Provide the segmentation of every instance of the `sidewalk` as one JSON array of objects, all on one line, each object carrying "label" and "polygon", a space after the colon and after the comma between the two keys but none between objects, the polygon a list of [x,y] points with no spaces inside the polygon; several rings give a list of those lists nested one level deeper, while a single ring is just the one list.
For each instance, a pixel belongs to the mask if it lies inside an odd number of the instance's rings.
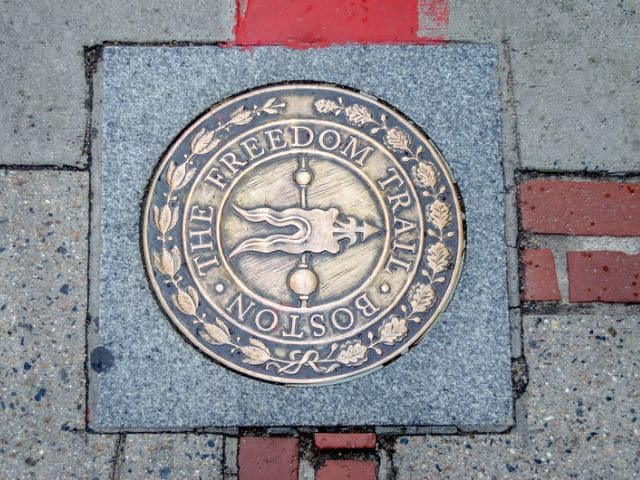
[{"label": "sidewalk", "polygon": [[[91,162],[88,123],[91,108],[86,69],[92,66],[90,47],[108,42],[171,46],[176,43],[271,43],[281,30],[268,30],[260,20],[285,0],[237,2],[216,0],[207,2],[108,3],[14,2],[5,5],[1,31],[0,188],[0,307],[2,382],[0,392],[0,478],[144,478],[299,479],[544,478],[630,478],[640,475],[638,411],[640,334],[640,134],[638,129],[640,42],[637,1],[602,6],[565,2],[519,2],[405,1],[394,22],[375,24],[376,9],[350,11],[350,22],[369,14],[376,35],[350,27],[358,42],[485,42],[499,46],[499,77],[502,102],[509,296],[515,426],[505,433],[473,433],[450,427],[408,428],[403,432],[355,427],[326,438],[305,427],[150,433],[130,432],[99,434],[87,430],[86,373],[110,368],[110,356],[86,355]],[[312,8],[305,22],[294,16],[282,28],[292,28],[279,42],[297,48],[322,47],[345,34],[340,15],[330,19],[331,28],[319,28]]]}]

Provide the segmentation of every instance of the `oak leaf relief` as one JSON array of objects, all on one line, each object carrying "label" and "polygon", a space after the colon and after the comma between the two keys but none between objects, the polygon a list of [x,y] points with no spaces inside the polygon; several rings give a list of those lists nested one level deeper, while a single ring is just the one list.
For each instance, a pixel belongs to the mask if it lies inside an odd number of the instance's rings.
[{"label": "oak leaf relief", "polygon": [[436,299],[436,293],[433,287],[429,284],[418,283],[411,288],[409,292],[409,304],[411,305],[413,313],[422,313],[427,311],[429,307],[431,307]]},{"label": "oak leaf relief", "polygon": [[379,331],[379,337],[381,342],[387,345],[392,345],[402,340],[407,335],[408,331],[407,320],[404,318],[393,317],[381,327]]},{"label": "oak leaf relief", "polygon": [[411,172],[415,182],[417,185],[423,188],[433,188],[437,184],[438,180],[438,175],[437,171],[434,166],[430,163],[422,161],[419,161],[417,165],[413,167]]},{"label": "oak leaf relief", "polygon": [[385,135],[384,140],[385,144],[391,148],[396,151],[405,151],[410,150],[411,142],[408,136],[405,132],[398,128],[395,127],[388,130]]},{"label": "oak leaf relief", "polygon": [[337,355],[336,360],[341,363],[348,366],[355,366],[363,364],[367,359],[368,348],[358,340],[354,342],[348,342]]},{"label": "oak leaf relief", "polygon": [[450,208],[447,203],[443,202],[439,200],[435,200],[428,208],[428,215],[431,222],[441,230],[443,230],[451,223],[452,216]]},{"label": "oak leaf relief", "polygon": [[345,112],[347,118],[350,123],[358,126],[362,126],[369,123],[374,122],[372,114],[369,109],[361,105],[354,105],[346,107]]},{"label": "oak leaf relief", "polygon": [[342,110],[342,106],[334,101],[326,99],[319,99],[313,104],[318,112],[323,114],[328,113],[334,113],[338,116]]},{"label": "oak leaf relief", "polygon": [[451,257],[451,253],[448,247],[442,242],[438,242],[429,247],[427,254],[427,263],[434,276],[437,274],[446,270],[450,262]]}]

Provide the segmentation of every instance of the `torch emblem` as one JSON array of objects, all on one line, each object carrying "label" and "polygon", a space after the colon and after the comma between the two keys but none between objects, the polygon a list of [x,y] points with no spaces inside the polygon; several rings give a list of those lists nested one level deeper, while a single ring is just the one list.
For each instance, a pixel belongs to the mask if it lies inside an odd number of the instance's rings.
[{"label": "torch emblem", "polygon": [[280,210],[264,207],[249,210],[233,205],[235,212],[245,221],[253,223],[264,222],[276,228],[289,230],[288,234],[283,231],[264,237],[254,237],[246,239],[235,246],[229,255],[230,259],[243,253],[249,252],[268,253],[279,251],[294,255],[300,255],[299,262],[289,275],[288,286],[299,298],[301,308],[307,307],[309,298],[317,289],[319,279],[309,263],[308,253],[322,253],[339,254],[342,248],[339,241],[347,239],[343,244],[348,248],[358,242],[363,242],[380,231],[378,227],[363,220],[359,220],[352,216],[341,215],[340,211],[334,207],[325,209],[317,208],[308,208],[307,191],[313,180],[313,175],[305,157],[299,159],[299,165],[293,177],[299,189],[299,206]]}]

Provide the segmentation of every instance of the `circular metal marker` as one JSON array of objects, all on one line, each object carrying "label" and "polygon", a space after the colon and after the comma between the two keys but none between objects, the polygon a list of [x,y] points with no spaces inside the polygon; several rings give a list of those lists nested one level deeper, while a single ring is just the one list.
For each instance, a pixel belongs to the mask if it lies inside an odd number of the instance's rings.
[{"label": "circular metal marker", "polygon": [[439,152],[425,134],[397,110],[371,96],[328,83],[282,83],[251,90],[219,102],[186,129],[163,156],[151,180],[142,216],[143,253],[149,277],[161,306],[180,331],[202,351],[225,366],[255,378],[289,384],[318,384],[343,380],[371,371],[407,351],[429,328],[450,299],[460,273],[464,248],[464,217],[452,175]]}]

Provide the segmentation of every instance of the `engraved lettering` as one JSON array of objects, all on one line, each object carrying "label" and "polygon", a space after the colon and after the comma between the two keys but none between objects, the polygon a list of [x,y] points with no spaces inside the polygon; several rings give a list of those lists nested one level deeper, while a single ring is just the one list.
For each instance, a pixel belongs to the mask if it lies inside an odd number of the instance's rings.
[{"label": "engraved lettering", "polygon": [[271,129],[264,132],[268,138],[269,145],[270,151],[275,151],[283,149],[287,147],[286,142],[282,139],[283,131],[280,129]]},{"label": "engraved lettering", "polygon": [[261,309],[256,315],[254,320],[256,325],[261,331],[265,332],[269,332],[275,330],[277,326],[278,322],[277,316],[276,312],[270,309]]},{"label": "engraved lettering", "polygon": [[230,172],[231,176],[234,176],[240,169],[236,167],[243,167],[247,165],[248,161],[238,159],[235,153],[231,152],[227,152],[220,158],[220,162],[224,164]]},{"label": "engraved lettering", "polygon": [[[319,136],[319,143],[322,148],[328,151],[332,151],[338,148],[340,144],[341,140],[339,135],[337,131],[330,129],[325,129]],[[326,143],[331,140],[326,137],[333,136],[333,144]]]},{"label": "engraved lettering", "polygon": [[310,318],[310,324],[312,328],[312,335],[315,337],[323,337],[326,333],[326,328],[324,324],[325,320],[323,314],[313,314]]},{"label": "engraved lettering", "polygon": [[[417,228],[417,224],[399,217],[393,217],[394,225],[394,236],[398,236],[404,233],[408,232]],[[397,224],[401,225],[398,227],[395,225]]]},{"label": "engraved lettering", "polygon": [[217,167],[212,167],[207,175],[204,179],[204,181],[215,186],[223,191],[226,186],[226,178],[222,175]]},{"label": "engraved lettering", "polygon": [[198,222],[211,223],[213,222],[214,210],[211,206],[207,206],[206,209],[202,209],[198,204],[193,204],[195,205],[191,208],[190,215],[190,222]]},{"label": "engraved lettering", "polygon": [[366,292],[355,299],[354,304],[357,310],[358,310],[366,317],[370,317],[379,311],[380,307],[375,306],[372,301],[368,297]]},{"label": "engraved lettering", "polygon": [[386,170],[392,174],[383,180],[378,180],[377,184],[378,183],[382,190],[385,190],[388,185],[393,182],[397,183],[400,188],[404,183],[398,172],[396,168],[390,167]]},{"label": "engraved lettering", "polygon": [[354,136],[349,136],[349,141],[340,152],[359,166],[364,167],[364,164],[367,158],[374,152],[374,148],[370,146],[365,146],[359,150],[357,150],[357,140]]},{"label": "engraved lettering", "polygon": [[239,144],[249,157],[249,160],[253,160],[259,157],[265,153],[265,150],[258,143],[258,139],[254,136],[250,137]]},{"label": "engraved lettering", "polygon": [[249,312],[256,304],[250,300],[248,306],[245,308],[243,308],[243,294],[238,294],[231,304],[227,306],[226,311],[233,314],[234,306],[236,310],[235,317],[238,321],[244,322],[246,316]]},{"label": "engraved lettering", "polygon": [[[189,229],[190,246],[191,252],[209,248],[213,251],[212,230],[210,227],[209,229],[196,231]],[[214,210],[210,205],[203,208],[196,204],[194,204],[190,211],[189,221],[195,223],[201,223],[212,224],[214,215]],[[206,256],[197,255],[192,260],[199,277],[205,277],[207,273],[212,267],[221,265],[216,255],[211,256],[205,255]],[[207,242],[207,236],[210,241]]]},{"label": "engraved lettering", "polygon": [[334,327],[338,330],[344,331],[349,329],[353,326],[354,322],[354,318],[353,314],[349,308],[341,307],[334,310],[331,315],[331,321]]},{"label": "engraved lettering", "polygon": [[303,338],[303,332],[296,333],[297,327],[297,322],[300,316],[292,313],[289,317],[290,321],[290,326],[289,331],[283,331],[282,334],[283,337],[292,338]]},{"label": "engraved lettering", "polygon": [[427,138],[397,112],[373,98],[334,86],[286,83],[227,99],[201,116],[170,146],[153,176],[144,209],[144,258],[152,287],[171,318],[206,354],[243,373],[270,381],[297,384],[312,384],[344,379],[384,364],[406,350],[449,300],[460,271],[462,216],[446,164]]},{"label": "engraved lettering", "polygon": [[[409,271],[411,267],[412,263],[403,261],[391,255],[386,265],[385,270],[392,274],[394,269],[396,270],[401,268],[405,270],[405,271]],[[392,268],[394,265],[396,268]]]},{"label": "engraved lettering", "polygon": [[189,230],[190,247],[192,252],[200,250],[207,249],[213,250],[212,233],[212,228],[202,230]]},{"label": "engraved lettering", "polygon": [[391,206],[392,211],[394,214],[396,210],[401,207],[409,207],[411,204],[411,198],[408,192],[404,191],[400,193],[395,195],[387,195],[386,197]]},{"label": "engraved lettering", "polygon": [[[306,147],[312,144],[314,139],[314,133],[310,128],[303,126],[296,125],[292,125],[290,128],[293,133],[291,147],[294,148]],[[306,135],[306,140],[301,139],[305,137],[300,133],[304,131],[304,135]]]},{"label": "engraved lettering", "polygon": [[416,247],[415,243],[407,244],[399,242],[395,240],[394,240],[392,244],[392,250],[404,250],[408,251],[412,253],[415,253],[416,249]]},{"label": "engraved lettering", "polygon": [[200,261],[201,257],[196,255],[193,259],[193,263],[197,271],[199,277],[206,277],[207,273],[212,267],[221,265],[216,255],[203,262]]}]

